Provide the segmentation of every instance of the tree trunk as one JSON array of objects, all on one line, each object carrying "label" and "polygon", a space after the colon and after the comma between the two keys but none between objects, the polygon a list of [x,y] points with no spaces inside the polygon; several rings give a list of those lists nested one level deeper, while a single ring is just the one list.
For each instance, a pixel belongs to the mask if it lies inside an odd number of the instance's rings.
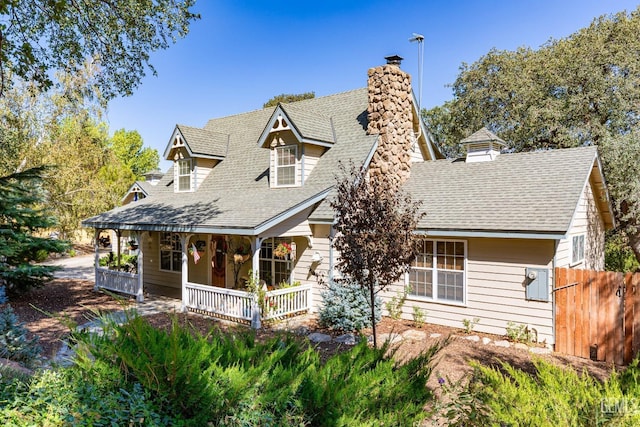
[{"label": "tree trunk", "polygon": [[370,300],[371,310],[371,320],[372,324],[373,342],[374,348],[377,348],[377,336],[376,331],[375,310],[375,297],[374,286],[369,286],[370,293],[370,297],[371,301]]}]

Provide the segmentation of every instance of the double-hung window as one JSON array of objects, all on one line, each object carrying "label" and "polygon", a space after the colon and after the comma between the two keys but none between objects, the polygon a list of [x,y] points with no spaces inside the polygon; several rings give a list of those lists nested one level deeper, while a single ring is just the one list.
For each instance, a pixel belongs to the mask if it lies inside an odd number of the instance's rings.
[{"label": "double-hung window", "polygon": [[297,147],[298,146],[293,145],[289,146],[275,147],[276,184],[278,186],[292,186],[296,184],[296,169]]},{"label": "double-hung window", "polygon": [[465,303],[466,263],[466,242],[460,241],[421,239],[418,254],[411,267],[409,277],[410,295],[427,298],[437,301],[459,303]]},{"label": "double-hung window", "polygon": [[187,191],[191,191],[192,188],[191,183],[192,185],[191,160],[189,159],[177,161],[177,173],[178,191],[183,192]]},{"label": "double-hung window", "polygon": [[182,271],[182,246],[180,237],[177,234],[168,232],[162,232],[160,235],[160,270],[178,272]]},{"label": "double-hung window", "polygon": [[579,235],[572,236],[572,260],[571,264],[573,265],[581,263],[584,259],[585,253],[585,237],[584,233]]},{"label": "double-hung window", "polygon": [[259,262],[259,276],[261,280],[264,280],[267,285],[276,285],[280,283],[291,283],[292,262],[288,256],[284,258],[279,258],[274,255],[274,250],[278,245],[280,243],[291,243],[288,240],[279,238],[268,238],[263,241],[261,246]]}]

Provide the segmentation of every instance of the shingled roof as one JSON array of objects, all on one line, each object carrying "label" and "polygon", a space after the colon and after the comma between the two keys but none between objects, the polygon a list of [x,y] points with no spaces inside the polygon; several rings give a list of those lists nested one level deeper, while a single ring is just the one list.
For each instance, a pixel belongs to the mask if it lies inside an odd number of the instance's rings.
[{"label": "shingled roof", "polygon": [[217,164],[195,192],[175,194],[172,186],[173,172],[169,170],[154,189],[154,195],[137,202],[120,207],[85,220],[83,224],[90,227],[148,230],[162,230],[208,232],[222,232],[230,234],[258,234],[277,222],[305,209],[311,209],[324,198],[335,183],[334,175],[339,161],[352,160],[362,162],[371,155],[377,137],[366,134],[367,89],[356,90],[297,102],[295,109],[332,119],[337,140],[320,159],[302,187],[292,188],[269,188],[269,150],[261,147],[256,144],[273,112],[274,107],[210,120],[203,131],[229,135],[229,148],[224,160]]},{"label": "shingled roof", "polygon": [[[504,154],[489,162],[468,163],[458,160],[442,160],[413,164],[407,189],[415,200],[423,200],[423,207],[426,215],[418,227],[431,233],[439,232],[445,234],[453,232],[470,234],[483,232],[496,233],[564,235],[568,231],[580,198],[593,170],[599,174],[596,147],[581,147],[568,149],[510,154]],[[603,216],[610,226],[613,219],[605,202]]]}]

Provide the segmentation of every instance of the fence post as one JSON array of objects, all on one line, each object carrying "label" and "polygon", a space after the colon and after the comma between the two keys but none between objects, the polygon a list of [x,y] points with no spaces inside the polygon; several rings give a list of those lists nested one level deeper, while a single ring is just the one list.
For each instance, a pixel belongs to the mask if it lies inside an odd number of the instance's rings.
[{"label": "fence post", "polygon": [[256,330],[261,328],[261,311],[257,300],[257,296],[253,293],[252,299],[251,322],[251,328],[256,329]]}]

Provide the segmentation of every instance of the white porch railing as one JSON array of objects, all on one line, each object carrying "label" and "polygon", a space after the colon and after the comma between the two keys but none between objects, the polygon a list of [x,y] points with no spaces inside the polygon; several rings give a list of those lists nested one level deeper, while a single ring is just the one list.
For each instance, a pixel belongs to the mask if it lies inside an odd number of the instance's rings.
[{"label": "white porch railing", "polygon": [[186,289],[187,295],[182,298],[188,309],[200,310],[241,320],[251,321],[252,315],[253,295],[247,292],[236,290],[216,287],[191,283],[186,283]]},{"label": "white porch railing", "polygon": [[309,310],[309,294],[311,289],[310,285],[301,286],[279,289],[266,292],[264,311],[262,318],[265,320],[273,319]]},{"label": "white porch railing", "polygon": [[104,268],[95,268],[95,276],[96,282],[95,287],[105,289],[130,295],[137,296],[139,288],[139,281],[138,274],[111,270]]},{"label": "white porch railing", "polygon": [[[254,304],[254,295],[249,292],[191,283],[187,283],[186,288],[187,295],[183,300],[187,308],[206,312],[246,321],[252,321],[252,308]],[[266,292],[262,316],[263,320],[273,319],[309,310],[309,294],[311,289],[311,285],[306,285],[270,291]]]}]

